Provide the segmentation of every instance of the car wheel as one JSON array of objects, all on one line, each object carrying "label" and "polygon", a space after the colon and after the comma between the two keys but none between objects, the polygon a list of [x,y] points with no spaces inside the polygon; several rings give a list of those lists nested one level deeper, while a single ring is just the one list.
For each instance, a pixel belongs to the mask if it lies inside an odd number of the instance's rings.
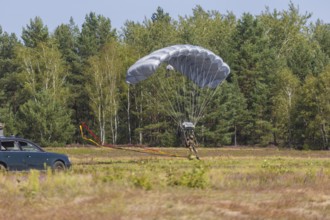
[{"label": "car wheel", "polygon": [[66,167],[63,162],[59,161],[56,161],[53,165],[53,170],[57,172],[61,171],[65,171],[66,169]]},{"label": "car wheel", "polygon": [[4,165],[0,163],[0,174],[2,172],[6,172],[7,169],[6,169],[5,165]]}]

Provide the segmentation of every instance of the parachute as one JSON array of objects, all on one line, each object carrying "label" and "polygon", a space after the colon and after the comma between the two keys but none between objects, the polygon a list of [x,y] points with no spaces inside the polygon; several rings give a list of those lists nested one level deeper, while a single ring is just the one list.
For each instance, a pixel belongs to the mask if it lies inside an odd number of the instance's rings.
[{"label": "parachute", "polygon": [[169,64],[167,67],[168,70],[174,69],[184,75],[189,79],[202,88],[206,87],[213,88],[217,87],[230,73],[230,68],[221,58],[210,51],[199,46],[187,45],[176,45],[160,49],[142,58],[129,68],[126,78],[127,83],[134,84],[146,79],[154,73],[163,62]]},{"label": "parachute", "polygon": [[199,120],[203,117],[203,113],[208,103],[216,93],[221,83],[226,79],[230,72],[229,66],[218,56],[209,50],[199,46],[189,45],[174,45],[157,50],[146,56],[140,59],[128,69],[126,77],[126,82],[133,85],[146,82],[153,86],[153,90],[145,93],[149,95],[148,99],[156,101],[153,103],[163,103],[162,107],[181,127],[184,122],[190,122],[195,126]]}]

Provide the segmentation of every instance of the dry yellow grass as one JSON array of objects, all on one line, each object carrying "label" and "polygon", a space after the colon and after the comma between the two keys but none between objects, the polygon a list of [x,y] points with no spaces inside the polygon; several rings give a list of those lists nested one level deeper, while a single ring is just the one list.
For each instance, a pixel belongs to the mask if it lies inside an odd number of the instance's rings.
[{"label": "dry yellow grass", "polygon": [[[330,152],[298,151],[271,149],[250,149],[241,148],[201,149],[202,161],[192,161],[182,158],[173,158],[149,156],[144,154],[128,153],[105,149],[87,148],[62,148],[50,150],[68,153],[73,161],[73,168],[65,173],[54,174],[50,171],[44,172],[37,171],[4,173],[0,174],[0,219],[121,219],[330,219]],[[169,151],[185,155],[185,149],[167,149]]]}]

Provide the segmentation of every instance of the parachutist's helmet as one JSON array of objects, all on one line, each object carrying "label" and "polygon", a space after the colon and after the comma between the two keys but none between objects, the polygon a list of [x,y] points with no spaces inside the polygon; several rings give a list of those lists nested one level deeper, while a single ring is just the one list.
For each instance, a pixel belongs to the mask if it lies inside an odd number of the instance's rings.
[{"label": "parachutist's helmet", "polygon": [[194,138],[193,135],[190,135],[190,139],[193,139]]}]

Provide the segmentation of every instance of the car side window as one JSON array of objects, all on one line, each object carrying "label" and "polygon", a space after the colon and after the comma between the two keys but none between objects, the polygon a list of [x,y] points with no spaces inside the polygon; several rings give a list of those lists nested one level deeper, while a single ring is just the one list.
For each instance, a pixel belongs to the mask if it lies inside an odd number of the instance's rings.
[{"label": "car side window", "polygon": [[15,141],[1,141],[1,145],[3,149],[4,147],[4,150],[11,151],[20,151],[20,149],[18,145]]},{"label": "car side window", "polygon": [[23,151],[36,152],[40,152],[40,149],[36,146],[28,142],[20,141],[19,142],[19,143]]}]

